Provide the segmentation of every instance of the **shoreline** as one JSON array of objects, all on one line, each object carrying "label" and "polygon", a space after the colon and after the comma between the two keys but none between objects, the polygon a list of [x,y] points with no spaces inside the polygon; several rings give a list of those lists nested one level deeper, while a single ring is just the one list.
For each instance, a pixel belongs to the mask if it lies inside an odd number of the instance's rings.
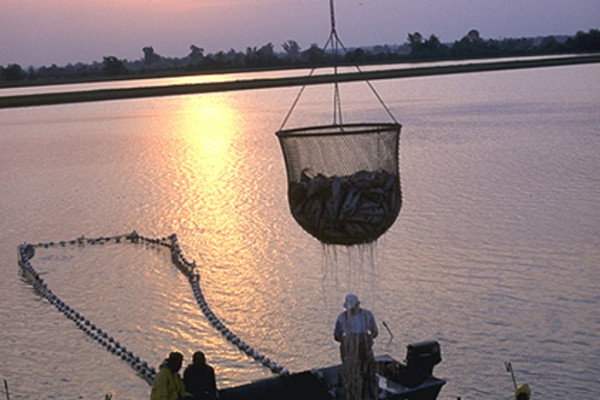
[{"label": "shoreline", "polygon": [[549,67],[596,63],[600,63],[600,54],[559,57],[555,58],[506,61],[497,61],[429,67],[419,67],[404,69],[389,69],[373,71],[364,71],[336,74],[329,74],[312,76],[240,80],[191,84],[170,85],[149,87],[110,89],[101,89],[82,91],[5,96],[0,96],[0,109],[101,101],[207,93],[223,91],[246,90],[311,85],[369,80],[396,79],[442,75]]}]

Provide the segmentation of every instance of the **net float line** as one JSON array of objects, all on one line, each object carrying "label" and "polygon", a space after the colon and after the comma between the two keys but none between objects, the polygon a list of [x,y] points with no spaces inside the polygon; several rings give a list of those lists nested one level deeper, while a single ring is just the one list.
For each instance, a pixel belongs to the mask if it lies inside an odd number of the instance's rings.
[{"label": "net float line", "polygon": [[283,375],[289,374],[288,370],[264,355],[242,340],[222,322],[209,306],[202,292],[200,283],[201,279],[195,261],[189,261],[184,255],[179,245],[177,234],[172,234],[168,237],[154,238],[143,236],[134,231],[130,234],[93,238],[80,237],[75,239],[58,241],[42,242],[36,244],[26,243],[18,245],[18,262],[21,273],[32,285],[36,293],[44,298],[68,319],[72,321],[76,327],[112,354],[128,364],[135,372],[141,378],[151,385],[156,376],[156,368],[141,358],[106,331],[65,302],[56,295],[35,269],[31,263],[37,249],[45,249],[57,247],[96,245],[101,245],[111,242],[118,243],[147,244],[165,247],[170,250],[172,263],[187,277],[199,308],[210,323],[228,341],[242,352],[276,374]]}]

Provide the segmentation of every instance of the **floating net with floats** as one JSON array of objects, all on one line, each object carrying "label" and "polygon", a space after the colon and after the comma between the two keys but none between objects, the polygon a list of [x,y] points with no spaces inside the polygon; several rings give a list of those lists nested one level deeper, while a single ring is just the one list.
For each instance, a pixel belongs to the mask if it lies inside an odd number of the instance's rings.
[{"label": "floating net with floats", "polygon": [[[283,151],[288,181],[288,200],[292,216],[303,229],[323,243],[339,245],[354,245],[374,242],[392,226],[399,214],[402,203],[399,169],[399,141],[401,127],[369,81],[364,80],[393,122],[343,123],[338,80],[338,52],[340,47],[347,53],[336,32],[333,1],[330,0],[331,33],[324,48],[331,46],[333,56],[334,94],[333,123],[329,124],[288,129],[284,128],[305,87],[301,88],[281,127],[276,133]],[[361,72],[360,67],[355,64],[356,69]]]},{"label": "floating net with floats", "polygon": [[104,246],[111,242],[117,244],[133,244],[144,245],[148,248],[166,248],[170,252],[173,265],[179,269],[188,279],[199,307],[212,326],[221,333],[223,337],[240,350],[276,374],[281,375],[289,375],[289,370],[262,354],[236,336],[216,315],[210,307],[201,289],[201,277],[195,262],[186,259],[180,247],[178,238],[176,234],[160,238],[152,238],[140,235],[135,230],[130,234],[92,238],[80,237],[69,241],[65,240],[34,244],[24,243],[18,246],[18,262],[21,274],[31,283],[37,294],[44,298],[67,318],[73,321],[77,328],[101,345],[108,351],[129,365],[144,380],[151,386],[156,376],[158,370],[139,357],[97,325],[63,301],[49,287],[31,263],[36,251],[51,248],[64,248],[74,246],[82,247],[90,245]]}]

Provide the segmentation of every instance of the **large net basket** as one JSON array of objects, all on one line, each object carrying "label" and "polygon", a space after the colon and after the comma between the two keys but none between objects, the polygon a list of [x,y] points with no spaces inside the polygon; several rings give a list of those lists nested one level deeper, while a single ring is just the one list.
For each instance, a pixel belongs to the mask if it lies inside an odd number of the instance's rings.
[{"label": "large net basket", "polygon": [[361,123],[310,127],[281,130],[277,132],[284,156],[288,180],[288,200],[293,217],[303,229],[322,242],[328,244],[353,245],[373,242],[389,229],[399,214],[402,202],[398,163],[399,140],[401,125],[397,123]]}]

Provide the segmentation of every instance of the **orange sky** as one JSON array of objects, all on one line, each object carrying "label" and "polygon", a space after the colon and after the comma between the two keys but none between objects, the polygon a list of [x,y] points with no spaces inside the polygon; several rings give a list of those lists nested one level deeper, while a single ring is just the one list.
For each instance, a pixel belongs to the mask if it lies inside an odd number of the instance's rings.
[{"label": "orange sky", "polygon": [[[294,38],[304,50],[314,43],[322,46],[329,36],[329,0],[54,0],[0,0],[0,65],[18,63],[24,66],[100,61],[108,55],[134,60],[142,57],[142,46],[153,46],[158,55],[182,57],[188,54],[190,45],[202,46],[208,53],[233,48],[238,51],[272,42],[278,52],[283,42]],[[345,46],[404,43],[409,32],[421,32],[425,37],[435,33],[442,41],[452,42],[461,38],[471,29],[477,29],[483,38],[515,37],[558,34],[574,34],[579,30],[600,29],[600,1],[596,0],[440,0],[431,2],[412,0],[335,0],[338,32]]]}]

